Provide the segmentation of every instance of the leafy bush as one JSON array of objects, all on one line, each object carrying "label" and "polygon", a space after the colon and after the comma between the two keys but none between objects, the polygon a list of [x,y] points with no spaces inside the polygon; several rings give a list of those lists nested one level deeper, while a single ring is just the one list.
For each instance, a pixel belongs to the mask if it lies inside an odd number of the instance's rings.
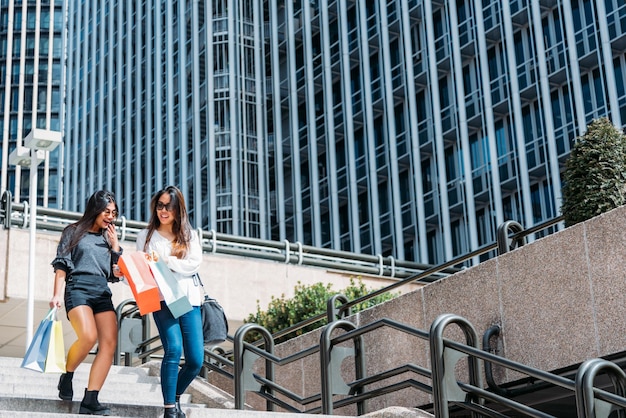
[{"label": "leafy bush", "polygon": [[573,225],[620,206],[626,203],[626,136],[619,130],[606,118],[600,118],[591,122],[586,133],[579,137],[566,163],[562,193],[563,199],[561,209],[566,226]]},{"label": "leafy bush", "polygon": [[[326,312],[328,299],[337,294],[343,294],[349,300],[353,300],[370,293],[374,290],[368,290],[363,282],[359,279],[357,284],[352,278],[348,287],[341,291],[332,291],[332,284],[317,283],[307,287],[299,282],[295,287],[294,298],[287,299],[284,294],[279,298],[272,297],[266,311],[262,311],[257,300],[257,312],[248,316],[243,322],[248,323],[255,323],[262,326],[272,334],[301,322],[305,320]],[[396,295],[387,292],[365,302],[359,303],[351,308],[352,314],[391,299]],[[328,320],[324,319],[308,325],[301,329],[278,338],[275,342],[280,343],[325,325]],[[257,333],[251,332],[245,337],[248,342],[253,341],[259,338]]]}]

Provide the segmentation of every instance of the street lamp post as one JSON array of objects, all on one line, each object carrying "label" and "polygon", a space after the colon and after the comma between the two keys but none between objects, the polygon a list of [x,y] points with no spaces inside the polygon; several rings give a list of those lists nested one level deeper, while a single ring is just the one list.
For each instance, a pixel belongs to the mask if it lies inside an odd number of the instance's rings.
[{"label": "street lamp post", "polygon": [[33,336],[34,314],[35,272],[35,255],[36,227],[38,167],[39,163],[43,161],[45,157],[45,151],[53,151],[61,142],[61,132],[41,129],[33,129],[24,140],[24,148],[17,148],[9,155],[9,162],[14,165],[29,168],[30,172],[29,187],[30,218],[29,219],[29,252],[28,275],[27,302],[26,337],[26,347],[29,346]]}]

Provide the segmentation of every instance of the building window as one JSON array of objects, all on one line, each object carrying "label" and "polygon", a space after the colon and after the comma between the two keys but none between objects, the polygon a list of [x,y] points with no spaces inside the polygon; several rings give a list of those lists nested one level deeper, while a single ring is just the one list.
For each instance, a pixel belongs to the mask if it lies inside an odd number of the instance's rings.
[{"label": "building window", "polygon": [[605,90],[600,70],[597,68],[590,73],[584,74],[581,77],[582,93],[586,119],[588,123],[593,119],[606,114],[607,112],[605,98]]},{"label": "building window", "polygon": [[575,34],[576,46],[577,53],[580,58],[596,50],[597,46],[597,41],[596,36],[597,32],[595,25],[593,13],[593,1],[589,0],[573,0],[571,3]]}]

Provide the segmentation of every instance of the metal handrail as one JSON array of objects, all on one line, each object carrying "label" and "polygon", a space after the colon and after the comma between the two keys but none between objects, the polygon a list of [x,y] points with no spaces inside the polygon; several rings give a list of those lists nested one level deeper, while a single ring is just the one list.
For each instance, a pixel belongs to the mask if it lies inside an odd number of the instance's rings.
[{"label": "metal handrail", "polygon": [[[480,349],[473,326],[465,318],[445,313],[432,322],[430,333],[387,318],[381,319],[358,328],[348,321],[338,320],[327,325],[320,339],[320,343],[283,358],[275,356],[272,345],[265,350],[243,341],[249,330],[264,331],[258,324],[247,324],[235,335],[235,369],[239,370],[235,375],[235,404],[238,409],[243,409],[245,402],[245,392],[255,392],[268,402],[268,409],[279,406],[289,411],[332,414],[334,408],[357,404],[359,415],[367,410],[364,401],[409,387],[434,396],[433,407],[435,416],[444,418],[449,416],[449,409],[451,405],[468,410],[475,416],[502,417],[508,416],[486,405],[486,401],[516,412],[516,416],[555,418],[554,416],[517,401],[484,389],[480,377],[479,364],[496,364],[545,383],[559,387],[571,392],[576,401],[578,418],[607,417],[613,411],[619,411],[621,418],[626,410],[626,375],[616,364],[602,359],[593,359],[582,364],[574,380],[527,366]],[[430,342],[432,370],[412,364],[408,364],[368,376],[362,376],[363,354],[367,352],[362,337],[382,327],[388,327]],[[286,365],[314,354],[320,355],[321,375],[321,392],[304,398],[279,385],[271,378],[259,376],[253,372],[255,362],[263,358],[274,374],[274,365]],[[339,362],[347,355],[354,355],[355,379],[351,382],[345,382],[339,367],[329,367],[331,358]],[[450,324],[456,324],[464,331],[467,340],[464,344],[443,337],[443,329]],[[603,372],[611,376],[616,394],[592,386],[594,378]],[[469,383],[458,381],[455,372],[457,361],[467,358]],[[420,376],[422,381],[410,378],[380,387],[384,381],[412,372]],[[284,397],[303,406],[321,400],[321,406],[306,410],[301,410],[285,401]],[[339,327],[346,331],[342,334],[330,339],[332,330]],[[355,343],[355,348],[346,350],[345,343],[351,341]],[[368,390],[368,386],[376,383],[380,384],[376,389]],[[430,379],[431,385],[423,382],[423,378]],[[284,398],[273,396],[274,391]],[[339,353],[332,352],[339,347]],[[270,335],[265,330],[266,338]]]},{"label": "metal handrail", "polygon": [[[328,304],[334,307],[337,313],[349,312],[353,306],[370,300],[375,297],[394,290],[402,286],[415,282],[422,282],[427,283],[432,281],[432,277],[441,272],[450,271],[451,268],[475,257],[503,247],[502,242],[496,242],[481,247],[474,251],[436,266],[431,267],[410,277],[403,279],[356,299],[349,301],[342,299],[340,306],[335,306],[334,300]],[[563,218],[560,216],[544,222],[526,230],[520,231],[509,237],[501,231],[498,235],[500,239],[509,239],[521,246],[528,236],[552,227],[562,222]],[[304,320],[271,335],[274,341],[284,336],[302,329],[310,325],[326,319],[331,323],[332,319],[328,313],[322,313]],[[208,354],[212,360],[218,362],[218,366],[205,361],[205,368],[224,374],[220,364],[228,364],[228,355],[232,355],[232,352],[227,352],[223,357],[218,354]],[[149,341],[145,341],[142,346],[143,354],[139,356],[142,360],[160,349],[160,346],[149,350],[147,346],[156,341],[157,336]],[[250,244],[257,244],[260,240],[245,238],[241,241]],[[211,235],[214,241],[212,245],[215,249],[217,239],[216,235]],[[228,336],[229,340],[234,341],[233,336]],[[261,339],[256,344],[264,344]],[[133,223],[129,221],[128,225],[132,227]],[[231,235],[226,239],[234,239]],[[489,374],[487,380],[491,381]]]},{"label": "metal handrail", "polygon": [[[368,301],[378,296],[394,290],[402,286],[416,282],[429,283],[433,281],[431,278],[437,274],[446,271],[467,261],[475,257],[485,254],[503,246],[498,242],[494,242],[483,246],[469,253],[450,260],[441,264],[428,268],[423,271],[396,282],[341,305],[338,309],[346,310],[361,303]],[[521,243],[529,236],[557,225],[563,220],[562,215],[525,230],[516,233],[509,238],[512,242]],[[326,318],[326,312],[312,317],[290,327],[284,329],[273,334],[275,340],[276,339],[301,329],[308,325],[318,322]],[[502,234],[501,237],[506,237],[506,234]]]},{"label": "metal handrail", "polygon": [[[498,241],[481,247],[469,253],[435,266],[427,264],[406,261],[380,255],[363,254],[310,246],[295,242],[266,240],[232,235],[198,229],[204,252],[214,254],[227,254],[330,269],[358,274],[365,274],[391,278],[399,280],[373,294],[350,302],[348,306],[352,306],[409,283],[418,282],[428,283],[455,273],[462,269],[463,264],[475,257],[506,246],[501,241],[510,232],[517,232],[510,237],[511,242],[522,245],[526,237],[555,225],[562,221],[562,217],[557,217],[522,231],[498,230]],[[82,213],[43,207],[37,207],[37,229],[58,232],[81,217]],[[29,206],[28,202],[16,203],[12,202],[10,192],[5,190],[0,201],[0,217],[5,228],[14,226],[26,227]],[[147,226],[146,222],[131,220],[122,216],[116,222],[121,235],[125,240],[134,241],[139,231]],[[504,224],[516,224],[511,220]]]},{"label": "metal handrail", "polygon": [[[311,246],[296,242],[266,240],[225,234],[214,231],[205,231],[199,228],[197,230],[205,253],[242,256],[306,266],[319,267],[338,271],[379,276],[398,280],[409,277],[432,267],[428,264],[399,260],[392,257],[355,253]],[[66,226],[80,219],[82,213],[37,206],[36,229],[61,233]],[[28,202],[12,203],[10,191],[5,191],[0,202],[0,218],[5,228],[15,226],[24,228],[28,219]],[[138,233],[148,226],[147,222],[128,219],[122,215],[116,222],[120,235],[124,240],[135,241]],[[429,280],[434,281],[454,273],[460,269],[451,266],[432,273]]]}]

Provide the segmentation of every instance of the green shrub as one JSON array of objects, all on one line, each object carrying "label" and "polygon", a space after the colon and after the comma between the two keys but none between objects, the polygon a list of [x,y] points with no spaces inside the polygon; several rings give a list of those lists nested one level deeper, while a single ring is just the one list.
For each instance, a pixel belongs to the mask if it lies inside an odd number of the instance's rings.
[{"label": "green shrub", "polygon": [[[243,322],[248,323],[255,323],[262,326],[272,334],[299,323],[305,320],[326,312],[328,299],[337,294],[343,294],[350,301],[366,295],[374,291],[367,288],[360,278],[356,284],[352,278],[348,287],[341,291],[332,291],[332,284],[317,283],[307,287],[299,282],[294,289],[294,296],[288,300],[283,293],[280,298],[272,298],[266,310],[262,311],[257,300],[257,310],[255,314],[250,314]],[[365,302],[359,303],[351,308],[352,314],[393,298],[393,294],[387,292]],[[278,338],[275,342],[280,343],[325,325],[328,320],[324,319],[308,325],[301,329]],[[246,341],[250,342],[259,338],[257,333],[251,332],[246,337]]]},{"label": "green shrub", "polygon": [[600,118],[591,122],[585,134],[579,137],[566,163],[562,193],[562,203],[561,210],[566,226],[573,225],[620,206],[626,203],[626,136],[619,130],[606,118]]}]

